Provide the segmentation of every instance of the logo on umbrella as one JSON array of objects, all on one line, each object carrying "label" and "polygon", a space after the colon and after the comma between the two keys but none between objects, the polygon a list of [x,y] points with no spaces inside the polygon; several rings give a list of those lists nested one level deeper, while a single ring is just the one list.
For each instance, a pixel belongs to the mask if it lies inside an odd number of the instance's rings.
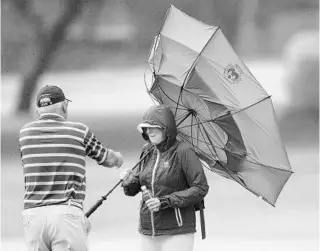
[{"label": "logo on umbrella", "polygon": [[241,80],[241,74],[243,73],[240,67],[236,64],[230,64],[225,68],[224,73],[224,75],[230,84],[236,84],[240,82]]}]

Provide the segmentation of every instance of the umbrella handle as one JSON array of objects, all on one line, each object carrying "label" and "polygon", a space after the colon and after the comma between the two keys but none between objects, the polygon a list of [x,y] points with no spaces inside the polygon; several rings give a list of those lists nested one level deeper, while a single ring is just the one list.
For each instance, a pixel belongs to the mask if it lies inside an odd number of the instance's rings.
[{"label": "umbrella handle", "polygon": [[[119,180],[114,186],[107,194],[103,196],[90,208],[88,212],[85,213],[85,216],[89,218],[91,214],[99,208],[102,204],[104,200],[106,200],[109,195],[113,192],[115,188],[121,184],[123,180]],[[153,148],[154,147],[150,148],[146,154],[142,157],[141,158],[135,165],[131,170],[134,170],[148,155],[153,149]]]},{"label": "umbrella handle", "polygon": [[92,213],[101,205],[102,205],[104,199],[103,198],[99,200],[94,204],[95,205],[91,207],[88,212],[85,213],[85,215],[88,219]]}]

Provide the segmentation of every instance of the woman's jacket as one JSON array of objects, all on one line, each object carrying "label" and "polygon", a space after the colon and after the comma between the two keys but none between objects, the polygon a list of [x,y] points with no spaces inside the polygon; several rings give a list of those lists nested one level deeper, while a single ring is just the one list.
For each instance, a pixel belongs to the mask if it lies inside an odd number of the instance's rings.
[{"label": "woman's jacket", "polygon": [[196,225],[195,206],[201,202],[208,192],[209,187],[207,181],[203,168],[199,159],[196,154],[187,144],[176,139],[177,131],[173,114],[170,109],[164,106],[156,106],[149,109],[143,118],[142,124],[149,124],[162,126],[168,139],[156,146],[153,146],[148,139],[142,128],[143,137],[149,142],[142,148],[142,156],[148,152],[148,155],[132,175],[128,176],[123,182],[124,193],[129,196],[134,196],[141,191],[140,187],[144,185],[152,192],[153,196],[160,199],[161,206],[159,211],[151,213],[144,201],[141,200],[139,232],[143,234],[156,236],[161,235],[172,235],[177,234],[192,233],[196,231]]}]

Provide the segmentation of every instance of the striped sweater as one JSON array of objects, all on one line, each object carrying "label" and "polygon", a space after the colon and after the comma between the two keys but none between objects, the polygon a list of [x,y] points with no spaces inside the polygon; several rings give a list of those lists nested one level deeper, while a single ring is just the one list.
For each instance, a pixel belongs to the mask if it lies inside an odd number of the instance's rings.
[{"label": "striped sweater", "polygon": [[19,139],[19,143],[25,183],[24,208],[25,209],[48,205],[69,203],[82,209],[85,197],[86,183],[85,155],[97,161],[98,164],[103,164],[107,157],[109,150],[103,147],[101,143],[89,129],[85,124],[67,121],[58,114],[43,114],[38,120],[25,124],[20,131]]}]

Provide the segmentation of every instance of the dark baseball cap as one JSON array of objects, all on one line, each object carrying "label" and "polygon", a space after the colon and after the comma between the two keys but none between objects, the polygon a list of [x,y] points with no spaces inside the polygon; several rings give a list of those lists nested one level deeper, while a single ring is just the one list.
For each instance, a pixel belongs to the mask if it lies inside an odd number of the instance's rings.
[{"label": "dark baseball cap", "polygon": [[38,108],[39,107],[43,107],[51,105],[62,101],[67,100],[70,102],[72,101],[68,99],[67,99],[64,94],[62,90],[59,87],[55,86],[50,86],[48,85],[42,88],[41,88],[37,96],[37,100],[36,100]]}]

